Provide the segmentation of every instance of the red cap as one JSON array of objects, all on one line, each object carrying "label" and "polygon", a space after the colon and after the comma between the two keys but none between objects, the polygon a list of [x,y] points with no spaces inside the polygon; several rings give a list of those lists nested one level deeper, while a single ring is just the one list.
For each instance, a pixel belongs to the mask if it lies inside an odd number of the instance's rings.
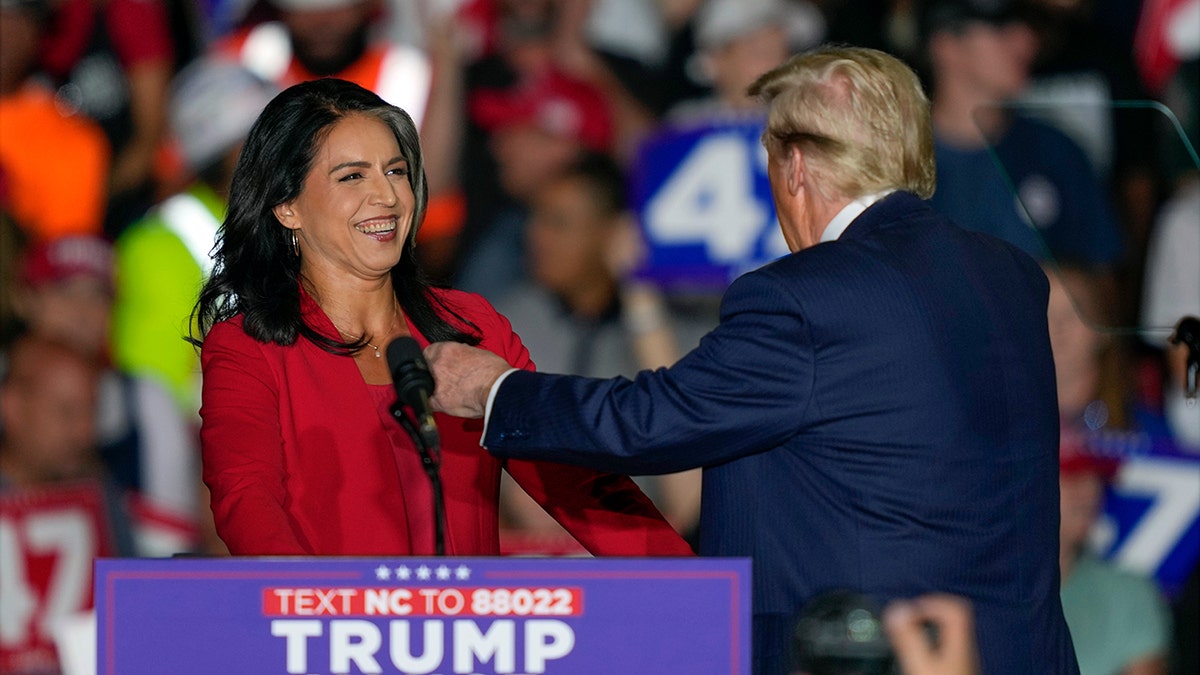
[{"label": "red cap", "polygon": [[29,286],[38,286],[46,283],[57,282],[79,276],[89,277],[101,282],[111,293],[115,286],[115,276],[112,246],[105,240],[96,236],[72,235],[32,244],[22,260],[21,278]]},{"label": "red cap", "polygon": [[487,131],[526,124],[532,125],[552,135],[571,138],[598,152],[608,152],[613,142],[613,123],[608,103],[600,92],[589,84],[552,72],[534,81],[520,84],[508,89],[481,90],[472,95],[469,107],[472,118]]}]

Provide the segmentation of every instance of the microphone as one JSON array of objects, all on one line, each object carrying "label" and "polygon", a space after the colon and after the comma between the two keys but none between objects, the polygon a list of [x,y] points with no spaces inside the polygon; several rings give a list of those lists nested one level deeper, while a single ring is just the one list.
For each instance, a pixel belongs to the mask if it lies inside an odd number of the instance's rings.
[{"label": "microphone", "polygon": [[434,380],[418,344],[414,338],[405,336],[394,339],[387,347],[386,352],[388,366],[399,401],[412,410],[418,424],[418,433],[426,448],[435,449],[439,448],[439,435],[429,402],[430,397],[434,390]]},{"label": "microphone", "polygon": [[[435,555],[445,555],[445,514],[442,485],[439,474],[440,464],[440,444],[438,432],[429,401],[434,389],[434,381],[419,345],[412,337],[405,336],[394,339],[386,348],[388,366],[398,398],[397,404],[392,407],[392,414],[414,440],[421,458],[423,467],[431,483],[433,514]],[[411,411],[416,423],[406,415],[403,407]]]}]

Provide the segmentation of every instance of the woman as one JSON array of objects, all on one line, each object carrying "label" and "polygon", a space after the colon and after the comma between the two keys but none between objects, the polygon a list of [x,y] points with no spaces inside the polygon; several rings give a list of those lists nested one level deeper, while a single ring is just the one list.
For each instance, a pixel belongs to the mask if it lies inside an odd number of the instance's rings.
[{"label": "woman", "polygon": [[[516,367],[533,368],[528,353],[504,318],[477,296],[429,287],[414,263],[414,239],[428,199],[417,133],[410,116],[359,86],[334,78],[293,85],[269,103],[252,129],[236,169],[214,271],[200,296],[195,313],[203,340],[202,452],[218,532],[233,554],[428,555],[435,551],[431,487],[412,441],[388,412],[395,397],[383,349],[395,337],[410,335],[420,342],[457,340],[495,351]],[[691,552],[629,479],[550,464],[497,461],[479,447],[480,424],[439,415],[446,522],[445,552],[452,555],[498,555],[498,485],[502,467],[593,553],[610,555],[685,554]]]}]

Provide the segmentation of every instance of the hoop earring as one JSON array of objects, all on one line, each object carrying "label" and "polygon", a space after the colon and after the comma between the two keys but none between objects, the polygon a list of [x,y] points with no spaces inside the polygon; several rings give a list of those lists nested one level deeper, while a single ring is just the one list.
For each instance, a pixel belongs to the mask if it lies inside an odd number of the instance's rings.
[{"label": "hoop earring", "polygon": [[294,254],[298,258],[300,254],[296,232],[293,228],[291,231],[291,241]]}]

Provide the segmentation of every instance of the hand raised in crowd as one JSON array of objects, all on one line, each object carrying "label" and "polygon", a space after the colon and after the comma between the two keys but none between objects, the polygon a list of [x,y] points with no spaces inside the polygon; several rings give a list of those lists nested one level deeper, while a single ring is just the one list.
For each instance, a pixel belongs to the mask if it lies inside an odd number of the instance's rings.
[{"label": "hand raised in crowd", "polygon": [[929,594],[909,600],[898,600],[888,604],[883,613],[883,622],[902,672],[906,675],[976,675],[980,672],[976,644],[972,609],[968,601],[960,597],[946,594]]}]

